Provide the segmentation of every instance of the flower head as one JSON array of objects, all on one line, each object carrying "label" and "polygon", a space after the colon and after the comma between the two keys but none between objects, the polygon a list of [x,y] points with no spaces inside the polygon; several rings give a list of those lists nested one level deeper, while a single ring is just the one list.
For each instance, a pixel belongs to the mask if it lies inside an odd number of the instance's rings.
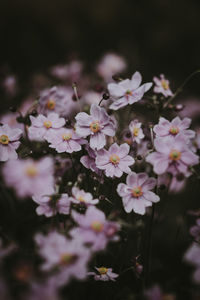
[{"label": "flower head", "polygon": [[97,272],[88,272],[88,275],[93,276],[96,281],[115,281],[116,279],[119,275],[115,273],[111,270],[113,270],[112,268],[102,267],[95,267],[96,271]]},{"label": "flower head", "polygon": [[142,79],[141,75],[139,72],[135,72],[132,77],[131,80],[127,79],[119,82],[120,83],[112,83],[108,84],[108,90],[112,99],[115,101],[110,105],[110,109],[117,110],[129,104],[131,105],[132,104],[141,100],[145,92],[146,92],[151,88],[152,84],[153,83],[147,83],[140,86]]},{"label": "flower head", "polygon": [[118,184],[117,190],[118,194],[122,197],[124,208],[127,213],[130,213],[132,210],[137,213],[143,215],[145,214],[145,208],[149,206],[152,206],[152,203],[156,203],[161,199],[156,194],[151,191],[155,186],[156,184],[156,179],[154,178],[149,178],[147,174],[145,173],[141,173],[135,174],[137,173],[133,172],[132,173],[128,175],[126,180],[126,184],[122,183]]},{"label": "flower head", "polygon": [[97,199],[93,199],[93,197],[91,193],[88,193],[83,190],[78,189],[80,188],[74,187],[72,189],[72,197],[70,197],[71,202],[78,204],[82,204],[87,206],[90,205],[95,205],[99,203],[99,200]]},{"label": "flower head", "polygon": [[4,126],[0,126],[0,161],[6,161],[11,159],[17,159],[18,156],[15,150],[19,147],[20,143],[19,140],[22,134],[22,130],[18,129],[20,128],[13,129],[15,128],[11,128],[7,125],[2,125]]},{"label": "flower head", "polygon": [[105,171],[105,175],[108,177],[121,177],[123,173],[123,172],[128,173],[132,172],[129,166],[133,165],[135,161],[134,160],[130,155],[128,155],[130,149],[129,145],[125,143],[121,145],[120,146],[115,143],[114,144],[110,146],[109,150],[101,149],[97,154],[96,160],[96,164],[97,168],[98,168]]},{"label": "flower head", "polygon": [[164,97],[172,96],[173,94],[170,88],[169,83],[169,79],[168,81],[162,73],[160,76],[160,78],[156,77],[153,78],[153,80],[155,84],[154,91],[155,93],[159,93],[163,94]]},{"label": "flower head", "polygon": [[139,144],[144,137],[143,131],[141,127],[142,123],[138,122],[138,120],[135,120],[131,122],[129,126],[129,129],[131,133],[132,139],[132,141],[137,143]]},{"label": "flower head", "polygon": [[95,104],[91,104],[90,115],[86,114],[88,113],[82,112],[78,113],[75,118],[77,122],[76,125],[76,132],[79,136],[84,137],[90,136],[90,147],[97,150],[101,149],[105,146],[106,142],[106,136],[114,136],[115,134],[115,126],[114,122],[110,116],[106,113],[105,109]]}]

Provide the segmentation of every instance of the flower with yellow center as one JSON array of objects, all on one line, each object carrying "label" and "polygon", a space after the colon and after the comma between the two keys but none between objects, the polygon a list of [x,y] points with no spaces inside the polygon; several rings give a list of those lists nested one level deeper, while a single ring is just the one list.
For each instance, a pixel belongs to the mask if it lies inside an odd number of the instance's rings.
[{"label": "flower with yellow center", "polygon": [[108,268],[104,267],[100,267],[99,269],[98,267],[98,272],[102,275],[103,275],[107,274],[108,270]]},{"label": "flower with yellow center", "polygon": [[54,110],[56,104],[54,100],[53,99],[49,99],[46,104],[47,108],[51,110]]},{"label": "flower with yellow center", "polygon": [[132,190],[132,194],[134,198],[135,196],[137,198],[143,195],[142,188],[140,186],[136,186],[138,187],[134,187]]},{"label": "flower with yellow center", "polygon": [[169,158],[174,161],[176,161],[180,159],[181,157],[181,152],[175,149],[171,150],[171,151],[169,155]]},{"label": "flower with yellow center", "polygon": [[135,127],[133,130],[133,134],[136,138],[138,136],[139,132],[139,130],[140,128]]},{"label": "flower with yellow center", "polygon": [[60,263],[63,265],[67,266],[75,262],[75,261],[77,257],[76,255],[69,253],[64,253],[66,254],[62,254],[60,259]]},{"label": "flower with yellow center", "polygon": [[8,145],[9,141],[9,139],[7,135],[1,135],[0,138],[0,143],[4,145]]},{"label": "flower with yellow center", "polygon": [[111,163],[115,165],[119,163],[120,159],[118,155],[114,154],[112,154],[109,159]]},{"label": "flower with yellow center", "polygon": [[98,221],[94,221],[93,223],[92,221],[91,227],[94,231],[98,233],[98,232],[102,232],[103,228],[104,227],[102,223]]},{"label": "flower with yellow center", "polygon": [[169,89],[169,85],[166,80],[162,79],[164,80],[161,80],[161,84],[164,90],[168,90]]},{"label": "flower with yellow center", "polygon": [[171,134],[175,135],[179,133],[179,128],[175,126],[172,126],[169,131]]},{"label": "flower with yellow center", "polygon": [[62,135],[63,140],[66,141],[70,140],[72,138],[72,134],[69,132],[70,133],[66,133]]},{"label": "flower with yellow center", "polygon": [[91,123],[90,126],[90,130],[94,133],[98,132],[100,129],[100,125],[98,121],[95,121]]},{"label": "flower with yellow center", "polygon": [[33,165],[29,165],[25,170],[26,175],[29,177],[31,177],[31,178],[36,176],[38,172],[37,167],[36,169],[36,165],[32,164]]},{"label": "flower with yellow center", "polygon": [[43,125],[44,123],[44,125],[47,129],[52,127],[52,122],[48,120],[46,121],[44,121]]}]

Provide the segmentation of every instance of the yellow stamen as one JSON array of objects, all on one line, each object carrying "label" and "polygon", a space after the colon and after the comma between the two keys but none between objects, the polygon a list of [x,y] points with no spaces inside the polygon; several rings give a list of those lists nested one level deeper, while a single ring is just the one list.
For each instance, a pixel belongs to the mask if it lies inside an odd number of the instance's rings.
[{"label": "yellow stamen", "polygon": [[37,175],[38,171],[35,165],[33,164],[31,165],[29,165],[25,170],[25,172],[28,177],[35,177]]},{"label": "yellow stamen", "polygon": [[102,232],[103,228],[103,224],[102,223],[98,221],[94,221],[93,223],[92,221],[91,227],[94,231],[98,232]]},{"label": "yellow stamen", "polygon": [[100,267],[99,269],[98,267],[98,272],[102,275],[103,275],[107,274],[108,270],[108,268],[104,267]]},{"label": "yellow stamen", "polygon": [[169,89],[169,85],[166,80],[162,79],[164,80],[161,80],[161,84],[164,90],[168,90]]},{"label": "yellow stamen", "polygon": [[63,134],[62,137],[64,141],[67,141],[71,139],[72,138],[72,134],[70,133],[66,133],[68,134]]},{"label": "yellow stamen", "polygon": [[80,195],[77,199],[81,202],[85,202],[85,199],[81,196]]},{"label": "yellow stamen", "polygon": [[46,105],[48,109],[53,110],[54,110],[56,104],[54,100],[52,99],[50,99],[48,100]]},{"label": "yellow stamen", "polygon": [[62,254],[61,257],[60,261],[61,263],[62,264],[66,266],[71,264],[75,261],[76,257],[76,255],[69,253],[64,253],[66,254]]},{"label": "yellow stamen", "polygon": [[134,187],[132,190],[132,195],[135,197],[139,197],[143,195],[142,189],[139,185],[138,187]]},{"label": "yellow stamen", "polygon": [[140,128],[135,127],[133,130],[133,134],[136,138],[138,136],[139,132],[139,130]]},{"label": "yellow stamen", "polygon": [[171,134],[175,135],[179,133],[179,128],[175,126],[172,126],[169,131]]},{"label": "yellow stamen", "polygon": [[114,154],[112,154],[109,159],[111,163],[115,165],[119,163],[120,159],[118,155]]},{"label": "yellow stamen", "polygon": [[48,121],[46,121],[43,123],[44,125],[47,129],[51,127],[52,127],[52,122],[47,120]]},{"label": "yellow stamen", "polygon": [[181,157],[181,152],[177,150],[174,149],[170,152],[169,157],[170,159],[174,161],[176,161],[180,159]]},{"label": "yellow stamen", "polygon": [[0,143],[4,145],[7,145],[9,143],[9,139],[7,135],[1,135],[0,138]]},{"label": "yellow stamen", "polygon": [[91,123],[90,126],[90,130],[95,133],[99,131],[100,130],[100,126],[98,121],[95,121]]}]

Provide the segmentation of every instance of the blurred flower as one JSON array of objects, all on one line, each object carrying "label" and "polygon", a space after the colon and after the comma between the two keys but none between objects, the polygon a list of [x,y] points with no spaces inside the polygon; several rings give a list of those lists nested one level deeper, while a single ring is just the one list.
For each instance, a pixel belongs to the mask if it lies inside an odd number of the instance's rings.
[{"label": "blurred flower", "polygon": [[81,150],[81,145],[86,143],[86,141],[78,136],[74,129],[65,128],[61,128],[56,131],[57,132],[52,132],[47,136],[47,140],[50,144],[49,146],[50,148],[54,148],[58,153],[66,152],[69,153],[76,152]]},{"label": "blurred flower", "polygon": [[72,189],[72,197],[69,198],[71,202],[78,204],[83,204],[87,206],[90,205],[95,205],[99,203],[99,200],[97,199],[93,199],[93,198],[92,194],[84,191],[79,189],[80,188],[74,187]]},{"label": "blurred flower", "polygon": [[86,145],[85,148],[87,150],[88,154],[89,155],[85,155],[81,157],[80,161],[83,165],[86,168],[91,170],[99,175],[103,174],[102,173],[102,170],[99,170],[96,165],[95,161],[96,159],[97,151],[94,150],[89,147],[89,145]]},{"label": "blurred flower", "polygon": [[103,150],[98,151],[96,159],[96,167],[102,170],[105,170],[105,175],[108,177],[121,177],[123,174],[123,172],[128,173],[132,172],[129,166],[133,165],[135,161],[134,160],[130,155],[128,155],[130,149],[129,145],[125,143],[121,145],[120,146],[115,143],[110,146],[109,150],[101,149]]},{"label": "blurred flower", "polygon": [[172,96],[173,94],[170,88],[169,83],[169,79],[168,81],[162,73],[160,76],[160,78],[156,77],[153,77],[153,80],[155,84],[154,88],[154,92],[156,93],[160,93],[163,94],[164,97]]},{"label": "blurred flower", "polygon": [[6,93],[9,97],[15,97],[16,93],[17,95],[18,90],[17,79],[15,75],[9,75],[3,80],[2,85]]},{"label": "blurred flower", "polygon": [[199,284],[200,282],[200,245],[197,243],[193,243],[186,252],[184,256],[184,260],[189,263],[195,266],[196,269],[193,275],[193,278],[194,282]]},{"label": "blurred flower", "polygon": [[16,159],[19,157],[18,156],[15,150],[19,147],[20,143],[19,140],[22,134],[22,130],[18,128],[12,128],[6,124],[2,126],[0,126],[0,161],[6,161],[10,159]]},{"label": "blurred flower", "polygon": [[154,178],[149,178],[147,174],[143,173],[137,173],[133,172],[127,176],[126,180],[126,184],[122,183],[118,184],[117,190],[118,194],[122,197],[124,208],[127,213],[130,213],[132,210],[137,213],[143,215],[145,214],[145,208],[153,205],[151,204],[159,202],[160,198],[154,193],[149,190],[152,190],[156,185],[156,179]]},{"label": "blurred flower", "polygon": [[130,81],[129,79],[123,80],[116,84],[117,83],[112,83],[108,84],[108,90],[112,99],[114,102],[110,105],[110,109],[117,110],[129,104],[131,105],[132,104],[141,100],[145,92],[146,92],[151,88],[152,84],[153,83],[147,83],[140,86],[142,79],[141,75],[139,72],[135,72]]},{"label": "blurred flower", "polygon": [[83,246],[81,238],[74,238],[70,240],[65,237],[65,236],[53,231],[46,236],[39,234],[36,235],[35,240],[38,246],[38,251],[40,255],[44,260],[44,262],[41,266],[41,270],[48,271],[52,270],[57,266],[58,270],[55,275],[56,282],[61,286],[68,283],[72,277],[81,280],[87,277],[87,264],[90,258],[90,250]]},{"label": "blurred flower", "polygon": [[175,175],[179,173],[187,174],[189,166],[197,165],[199,161],[199,157],[189,150],[185,142],[185,137],[181,135],[178,135],[174,137],[169,136],[165,138],[155,138],[154,144],[156,152],[151,153],[147,156],[146,161],[152,164],[154,168],[154,172],[159,175],[167,172],[171,173]]},{"label": "blurred flower", "polygon": [[141,126],[143,124],[137,121],[139,120],[133,120],[135,121],[131,121],[131,123],[129,125],[129,129],[131,133],[132,139],[132,141],[137,143],[140,144],[141,140],[142,139],[146,136],[144,136]]},{"label": "blurred flower", "polygon": [[59,115],[56,113],[51,113],[46,117],[40,114],[36,117],[30,116],[31,124],[31,125],[28,129],[30,139],[39,140],[47,139],[48,135],[49,136],[65,125],[65,119],[63,118],[59,118]]},{"label": "blurred flower", "polygon": [[50,217],[57,214],[57,213],[64,214],[66,215],[70,213],[70,206],[71,202],[69,197],[68,194],[56,194],[54,190],[52,190],[52,193],[48,195],[43,195],[45,194],[39,195],[37,195],[32,197],[33,201],[40,205],[36,208],[36,211],[38,215],[45,215],[46,217]]},{"label": "blurred flower", "polygon": [[100,267],[95,267],[96,271],[97,272],[88,272],[88,275],[93,275],[95,280],[98,281],[116,281],[116,279],[119,275],[113,272],[112,273],[112,268]]},{"label": "blurred flower", "polygon": [[35,161],[31,159],[21,160],[8,161],[4,166],[3,171],[5,182],[8,186],[14,188],[18,196],[21,197],[31,196],[41,194],[47,194],[51,193],[54,183],[53,172],[53,162],[50,157],[46,157],[39,160],[40,161]]},{"label": "blurred flower", "polygon": [[197,242],[199,242],[200,240],[200,218],[196,220],[196,225],[192,226],[190,229],[190,234],[194,237]]},{"label": "blurred flower", "polygon": [[79,80],[83,68],[83,64],[79,61],[73,61],[68,64],[62,65],[57,65],[51,68],[50,73],[55,77],[63,81],[68,79],[72,82]]},{"label": "blurred flower", "polygon": [[114,53],[109,53],[103,56],[103,57],[97,66],[96,71],[97,69],[97,73],[107,81],[111,80],[112,76],[125,70],[127,66],[126,62],[125,62],[124,58]]},{"label": "blurred flower", "polygon": [[119,225],[117,223],[106,220],[105,215],[102,211],[98,209],[94,206],[89,206],[86,211],[85,215],[77,213],[73,210],[72,215],[75,221],[78,225],[80,226],[71,230],[71,235],[77,237],[81,237],[85,243],[90,244],[93,251],[99,251],[104,249],[109,241],[113,241],[118,240],[116,233],[119,229]]},{"label": "blurred flower", "polygon": [[186,141],[187,141],[190,139],[194,138],[195,134],[196,133],[192,130],[188,130],[192,120],[188,118],[184,118],[182,121],[179,117],[174,118],[171,122],[166,119],[162,117],[160,117],[159,122],[157,125],[155,125],[153,129],[156,135],[156,137],[162,137],[171,136],[175,137],[178,133],[179,135],[181,134],[184,136]]},{"label": "blurred flower", "polygon": [[91,104],[90,115],[86,114],[88,113],[82,112],[78,113],[75,118],[77,122],[76,125],[76,131],[79,136],[84,137],[90,136],[90,146],[92,149],[96,149],[98,150],[104,147],[106,143],[106,139],[105,137],[106,135],[110,136],[114,136],[115,134],[115,126],[113,121],[110,116],[106,113],[105,109],[95,104]]},{"label": "blurred flower", "polygon": [[155,285],[149,289],[145,291],[145,298],[148,300],[174,300],[176,299],[175,295],[167,293],[167,294],[163,292],[159,286],[157,285]]}]

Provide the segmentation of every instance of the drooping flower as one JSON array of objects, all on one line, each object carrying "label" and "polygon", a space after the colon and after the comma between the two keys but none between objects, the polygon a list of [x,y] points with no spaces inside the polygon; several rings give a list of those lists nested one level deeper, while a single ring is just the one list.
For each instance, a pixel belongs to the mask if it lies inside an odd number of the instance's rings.
[{"label": "drooping flower", "polygon": [[20,143],[19,140],[22,134],[22,130],[18,128],[11,128],[6,124],[2,126],[0,126],[0,161],[4,161],[16,159],[18,158],[18,156],[15,150],[19,147]]},{"label": "drooping flower", "polygon": [[95,161],[96,159],[97,151],[94,150],[89,147],[89,145],[86,145],[85,148],[87,151],[88,155],[85,155],[81,157],[80,161],[83,165],[86,168],[91,170],[99,175],[102,174],[102,170],[99,170],[96,165]]},{"label": "drooping flower", "polygon": [[141,129],[142,123],[138,122],[138,120],[135,120],[131,122],[129,126],[129,129],[131,133],[132,139],[132,141],[138,143],[138,145],[141,141],[145,136],[144,136],[142,128]]},{"label": "drooping flower", "polygon": [[53,112],[54,113],[50,113],[47,117],[41,114],[36,117],[30,115],[31,125],[28,129],[30,139],[40,140],[47,139],[47,137],[52,135],[52,134],[57,132],[58,129],[63,127],[65,124],[65,120],[64,118],[60,118],[58,114]]},{"label": "drooping flower", "polygon": [[18,196],[21,197],[31,196],[41,194],[47,194],[51,193],[54,183],[53,170],[53,160],[49,157],[45,157],[38,161],[34,161],[33,159],[20,160],[8,161],[5,165],[3,169],[3,173],[6,184],[10,187],[14,188]]},{"label": "drooping flower", "polygon": [[128,167],[134,164],[134,158],[133,158],[129,155],[128,154],[130,149],[129,145],[125,143],[121,145],[120,146],[115,143],[110,146],[109,150],[101,149],[103,150],[98,151],[96,159],[96,164],[97,168],[98,168],[105,171],[105,175],[108,177],[121,177],[124,172],[126,173],[130,173],[131,171],[132,170]]},{"label": "drooping flower", "polygon": [[175,137],[176,135],[181,134],[185,137],[186,141],[195,137],[195,132],[192,130],[188,130],[189,127],[191,123],[191,119],[187,118],[185,118],[182,120],[178,117],[174,118],[171,122],[166,119],[162,117],[159,119],[159,123],[156,125],[155,125],[153,129],[156,135],[156,137],[164,137],[171,136]]},{"label": "drooping flower", "polygon": [[199,158],[193,152],[189,150],[185,141],[185,137],[182,135],[178,135],[174,137],[169,136],[165,138],[156,138],[154,142],[155,152],[151,153],[147,156],[146,161],[152,164],[155,173],[159,175],[164,174],[162,173],[168,172],[174,175],[179,173],[188,174],[188,167],[198,164]]},{"label": "drooping flower", "polygon": [[169,81],[170,80],[167,80],[163,74],[161,74],[159,79],[158,77],[153,77],[153,80],[155,84],[154,88],[154,92],[156,93],[160,93],[163,94],[164,97],[172,96],[173,94],[170,88]]},{"label": "drooping flower", "polygon": [[37,214],[40,215],[45,215],[46,217],[50,217],[57,214],[57,213],[64,214],[66,215],[70,213],[70,208],[71,202],[69,197],[68,194],[56,194],[54,189],[52,189],[52,192],[48,194],[38,195],[33,196],[32,199],[39,205],[36,209]]},{"label": "drooping flower", "polygon": [[60,115],[61,116],[70,116],[73,112],[77,110],[77,105],[72,99],[73,94],[73,90],[62,86],[58,87],[55,86],[49,89],[46,89],[41,92],[38,104],[38,108],[37,109],[40,114],[48,115],[50,113],[54,112]]},{"label": "drooping flower", "polygon": [[95,267],[96,271],[97,272],[88,272],[89,277],[90,276],[92,275],[96,281],[116,281],[116,279],[119,275],[115,273],[111,270],[113,270],[112,268],[102,267]]},{"label": "drooping flower", "polygon": [[53,231],[46,236],[39,234],[36,235],[35,239],[38,246],[38,251],[40,255],[44,260],[44,262],[41,266],[41,270],[48,271],[53,270],[56,266],[58,269],[55,274],[57,282],[59,286],[66,284],[73,278],[81,280],[87,277],[87,265],[90,258],[90,251],[84,246],[80,237],[79,238],[67,239],[65,236]]},{"label": "drooping flower", "polygon": [[153,83],[147,83],[140,86],[142,79],[141,75],[139,72],[135,72],[132,77],[130,81],[130,79],[123,80],[118,83],[112,83],[108,84],[108,90],[110,94],[111,98],[115,101],[110,105],[110,109],[117,110],[129,104],[131,105],[132,104],[141,100],[145,92],[146,92],[151,88],[152,84]]},{"label": "drooping flower", "polygon": [[84,144],[85,144],[85,140],[81,138],[77,134],[74,130],[75,129],[65,128],[61,128],[55,132],[50,134],[47,136],[47,140],[50,144],[49,146],[50,148],[54,148],[58,153],[66,152],[69,153],[76,152],[81,150],[81,145]]},{"label": "drooping flower", "polygon": [[109,241],[114,241],[118,240],[118,236],[116,236],[116,232],[119,230],[119,226],[116,222],[108,221],[106,220],[105,215],[102,211],[98,209],[94,206],[89,206],[86,211],[85,215],[75,212],[71,212],[75,222],[80,226],[71,230],[71,235],[77,237],[81,237],[85,243],[90,244],[93,251],[99,251],[104,249]]},{"label": "drooping flower", "polygon": [[74,187],[72,189],[72,197],[69,198],[72,203],[81,204],[83,204],[87,206],[91,205],[95,205],[99,203],[99,200],[97,199],[93,199],[93,198],[92,194],[84,191],[79,189],[80,188]]},{"label": "drooping flower", "polygon": [[105,146],[106,142],[106,135],[109,136],[114,136],[115,134],[115,126],[114,122],[110,116],[106,113],[105,109],[95,104],[91,104],[90,115],[86,114],[88,113],[82,112],[78,113],[75,118],[77,122],[76,125],[76,131],[79,136],[84,137],[90,136],[90,147],[93,149],[97,149],[97,150],[101,149]]},{"label": "drooping flower", "polygon": [[126,184],[122,183],[118,184],[117,191],[118,193],[122,198],[124,208],[127,213],[130,213],[132,210],[137,213],[143,215],[145,214],[145,208],[153,205],[152,204],[152,203],[156,203],[160,200],[159,196],[152,192],[151,190],[155,187],[156,183],[156,179],[154,178],[149,178],[147,174],[145,173],[141,173],[135,174],[137,173],[133,172],[127,176],[126,180]]}]

